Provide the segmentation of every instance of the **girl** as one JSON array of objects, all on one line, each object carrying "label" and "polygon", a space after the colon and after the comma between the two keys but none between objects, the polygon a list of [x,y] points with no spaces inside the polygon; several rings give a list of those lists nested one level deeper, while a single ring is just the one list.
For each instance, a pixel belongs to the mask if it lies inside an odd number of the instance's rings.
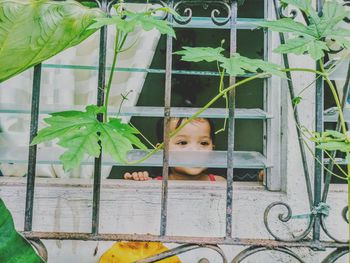
[{"label": "girl", "polygon": [[[215,148],[214,141],[214,133],[215,131],[212,122],[208,119],[202,118],[198,118],[193,120],[182,128],[176,135],[169,139],[169,151],[211,151]],[[225,181],[224,177],[206,173],[207,167],[171,167],[169,173],[169,180],[189,180],[212,181]],[[144,181],[145,180],[152,180],[147,171],[139,171],[141,172],[125,173],[123,179]],[[178,127],[187,119],[184,118],[170,118],[170,132],[174,131]],[[160,121],[158,127],[157,131],[158,139],[163,139],[162,133],[163,129],[162,125],[164,121]],[[159,176],[155,179],[161,180],[162,176]]]}]

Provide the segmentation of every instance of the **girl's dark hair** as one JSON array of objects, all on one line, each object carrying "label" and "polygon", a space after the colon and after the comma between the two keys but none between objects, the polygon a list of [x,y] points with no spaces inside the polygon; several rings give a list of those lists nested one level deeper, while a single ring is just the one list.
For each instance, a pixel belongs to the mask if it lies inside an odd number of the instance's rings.
[{"label": "girl's dark hair", "polygon": [[[157,121],[157,125],[156,130],[158,142],[162,142],[163,141],[164,123],[164,119],[162,118]],[[199,118],[205,120],[209,123],[210,129],[210,137],[213,143],[214,145],[215,143],[215,128],[214,124],[210,119],[206,118]],[[189,118],[179,117],[172,117],[169,119],[177,119],[177,122],[175,128],[177,128],[181,125],[183,121],[187,120]]]}]

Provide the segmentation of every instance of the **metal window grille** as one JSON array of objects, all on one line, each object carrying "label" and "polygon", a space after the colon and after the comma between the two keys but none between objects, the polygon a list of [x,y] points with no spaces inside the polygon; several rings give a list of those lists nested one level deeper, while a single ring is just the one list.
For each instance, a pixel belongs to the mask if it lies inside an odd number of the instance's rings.
[{"label": "metal window grille", "polygon": [[[225,236],[212,238],[171,236],[167,235],[167,208],[169,153],[168,145],[169,137],[169,118],[172,114],[171,107],[172,48],[172,38],[167,36],[166,45],[166,55],[164,111],[164,136],[163,173],[160,226],[159,235],[153,235],[99,234],[99,210],[101,179],[101,169],[102,161],[101,156],[95,160],[91,233],[47,232],[32,232],[33,207],[35,184],[35,172],[37,151],[36,146],[30,146],[28,168],[24,235],[29,238],[51,239],[90,240],[112,240],[155,241],[181,243],[185,244],[170,251],[138,262],[154,262],[160,259],[201,247],[207,247],[215,250],[222,256],[223,262],[227,262],[225,255],[218,245],[233,245],[248,246],[248,248],[239,253],[232,262],[241,262],[253,254],[268,250],[274,250],[290,256],[300,262],[305,261],[289,248],[304,247],[320,250],[327,248],[337,249],[324,259],[323,263],[334,262],[347,252],[347,241],[339,240],[328,231],[324,220],[325,216],[319,208],[320,204],[326,202],[329,183],[327,178],[322,194],[322,180],[323,172],[322,167],[319,163],[315,162],[314,189],[312,191],[310,176],[305,168],[305,179],[307,184],[311,215],[307,230],[290,240],[279,237],[270,227],[268,216],[271,209],[279,205],[287,209],[287,216],[278,218],[284,222],[289,221],[293,211],[288,204],[278,201],[273,203],[266,208],[264,222],[268,231],[275,239],[237,239],[232,232],[232,224],[233,170],[238,156],[234,154],[234,124],[237,112],[235,108],[235,92],[230,92],[229,97],[227,165],[226,218]],[[267,88],[265,88],[266,96],[265,105],[267,112],[274,114],[274,120],[269,119],[267,114],[262,118],[265,119],[267,141],[265,147],[265,154],[267,158],[263,168],[267,168],[269,172],[267,187],[272,190],[281,190],[279,159],[275,156],[280,154],[276,151],[276,142],[272,142],[273,131],[279,132],[278,126],[280,121],[276,115],[280,112],[272,105],[271,94],[267,94]],[[238,2],[231,1],[204,1],[208,5],[218,2],[228,7],[228,17],[223,21],[211,16],[211,27],[220,27],[227,28],[230,32],[230,53],[236,53],[237,33],[238,28],[250,28],[250,24],[237,18]],[[40,85],[42,65],[37,65],[34,70],[30,135],[31,140],[36,135],[38,126]],[[106,55],[107,28],[101,28],[98,79],[97,87],[105,87]],[[323,98],[322,89],[317,88],[316,110],[317,114],[316,121],[318,131],[323,131]],[[265,16],[275,15],[280,17],[278,0],[271,1],[265,0]],[[179,5],[202,4],[202,1],[170,1],[165,4],[176,9]],[[175,23],[178,27],[205,27],[209,23],[197,24],[196,20],[189,16],[186,25]],[[269,40],[271,36],[266,31],[265,36],[265,59],[269,56],[271,49]],[[105,0],[99,0],[98,3],[103,11],[107,12],[110,5],[113,1]],[[97,105],[102,105],[104,92],[98,88]],[[322,241],[320,238],[321,228],[332,241]],[[265,87],[273,84],[275,80],[270,78],[265,80]],[[293,84],[290,80],[288,85],[293,99]],[[301,144],[303,162],[306,163],[304,150]],[[348,222],[346,216],[347,206],[343,214],[344,220]],[[269,161],[274,161],[274,167],[268,167]],[[316,155],[322,158],[322,152],[317,150]],[[295,118],[298,123],[298,111],[295,111]],[[284,64],[288,64],[288,58],[284,56]],[[324,84],[318,81],[316,86],[320,87]],[[173,22],[173,17],[169,15],[167,19]],[[322,1],[318,1],[318,7],[322,7]],[[234,83],[235,79],[231,78],[229,83]],[[312,239],[306,238],[312,232]],[[281,35],[281,43],[285,36]]]}]

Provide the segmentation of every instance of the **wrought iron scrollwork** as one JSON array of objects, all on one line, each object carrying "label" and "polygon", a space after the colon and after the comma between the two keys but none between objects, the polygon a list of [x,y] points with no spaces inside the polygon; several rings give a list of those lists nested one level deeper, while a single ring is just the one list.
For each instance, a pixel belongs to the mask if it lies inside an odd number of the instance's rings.
[{"label": "wrought iron scrollwork", "polygon": [[[190,22],[192,18],[192,9],[188,7],[187,7],[180,13],[181,17],[182,18],[174,17],[175,22],[179,24],[184,25]],[[180,6],[184,4],[184,1],[180,1],[175,4],[174,9],[175,11],[180,12],[178,11],[180,7]],[[182,12],[182,16],[181,14]]]},{"label": "wrought iron scrollwork", "polygon": [[342,216],[345,221],[349,224],[348,211],[349,207],[348,209],[348,206],[345,206],[342,211]]},{"label": "wrought iron scrollwork", "polygon": [[322,262],[323,263],[334,263],[343,256],[349,253],[349,251],[347,247],[343,247],[345,248],[339,248],[335,250],[325,258]]},{"label": "wrought iron scrollwork", "polygon": [[284,6],[279,6],[278,10],[279,14],[280,17],[283,18],[288,18],[295,19],[297,15],[297,10],[293,9],[287,11],[290,13],[286,13],[286,7]]},{"label": "wrought iron scrollwork", "polygon": [[48,254],[47,250],[45,246],[41,240],[37,238],[28,240],[30,243],[35,249],[42,259],[46,262],[48,261]]},{"label": "wrought iron scrollwork", "polygon": [[268,220],[270,212],[274,207],[281,206],[287,209],[287,214],[283,213],[278,214],[278,218],[281,222],[285,223],[289,221],[292,217],[292,210],[289,205],[283,202],[274,202],[269,205],[265,210],[264,215],[264,223],[267,230],[276,240],[290,242],[294,242],[299,241],[303,239],[311,232],[315,218],[311,213],[310,218],[307,228],[304,232],[293,238],[289,239],[284,238],[280,237],[271,230]]},{"label": "wrought iron scrollwork", "polygon": [[[230,5],[225,2],[211,1],[205,1],[201,2],[193,1],[180,1],[175,4],[174,9],[176,11],[182,16],[180,17],[174,17],[174,20],[179,24],[184,25],[188,23],[192,20],[193,15],[193,11],[191,7],[188,7],[189,6],[198,5],[202,5],[203,9],[208,9],[208,7],[212,5],[216,6],[220,5],[225,11],[227,15],[223,17],[219,17],[222,12],[218,8],[214,8],[211,12],[211,19],[214,24],[220,26],[227,24],[230,20],[231,16],[231,9]],[[185,6],[187,5],[188,6],[180,11],[181,7],[181,6]]]},{"label": "wrought iron scrollwork", "polygon": [[[338,243],[346,244],[350,241],[346,240],[341,240],[333,236],[328,229],[325,220],[325,215],[321,215],[321,226],[326,235],[333,240]],[[345,222],[349,223],[347,215],[348,210],[348,206],[347,206],[343,208],[342,212],[342,216]]]},{"label": "wrought iron scrollwork", "polygon": [[[145,259],[140,260],[134,263],[146,263],[157,262],[160,260],[168,258],[177,255],[182,254],[189,251],[201,248],[207,248],[215,251],[221,256],[222,260],[223,263],[228,263],[228,261],[224,253],[220,247],[216,245],[207,245],[189,244],[186,244],[182,245],[167,251],[154,256],[149,257]],[[201,259],[199,262],[203,261],[205,259]]]},{"label": "wrought iron scrollwork", "polygon": [[221,12],[217,9],[213,9],[211,13],[211,18],[214,24],[218,25],[219,26],[225,25],[230,20],[231,16],[231,8],[228,4],[224,3],[222,3],[225,7],[227,10],[227,15],[225,19],[218,19],[217,15],[218,16],[219,16]]},{"label": "wrought iron scrollwork", "polygon": [[297,260],[301,263],[305,263],[298,255],[291,250],[283,247],[276,247],[272,248],[260,246],[252,246],[240,252],[231,262],[232,263],[240,263],[245,259],[257,253],[267,251],[275,251],[288,255]]}]

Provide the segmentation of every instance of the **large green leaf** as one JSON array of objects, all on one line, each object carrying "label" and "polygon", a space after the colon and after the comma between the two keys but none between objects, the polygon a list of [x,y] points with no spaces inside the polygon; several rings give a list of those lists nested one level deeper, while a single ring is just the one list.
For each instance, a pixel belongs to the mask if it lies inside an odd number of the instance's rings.
[{"label": "large green leaf", "polygon": [[208,62],[217,61],[221,61],[225,58],[224,57],[221,53],[225,50],[221,47],[216,48],[204,47],[183,47],[183,50],[178,51],[173,53],[182,56],[180,60],[191,62],[199,62],[204,61]]},{"label": "large green leaf", "polygon": [[166,34],[175,37],[175,32],[168,21],[160,20],[154,15],[157,11],[161,11],[173,14],[179,16],[174,10],[167,8],[158,8],[153,10],[141,12],[133,12],[122,9],[120,5],[115,6],[117,14],[107,18],[96,18],[95,21],[89,28],[96,29],[106,25],[115,25],[118,30],[123,32],[127,34],[134,31],[136,27],[142,27],[145,31],[149,31],[153,29],[158,30],[162,34]]},{"label": "large green leaf", "polygon": [[274,21],[269,21],[257,22],[256,24],[263,27],[267,27],[272,30],[283,33],[291,33],[296,37],[288,39],[287,43],[283,44],[274,51],[287,54],[289,53],[298,54],[296,55],[307,53],[315,60],[323,58],[326,52],[330,50],[330,45],[334,44],[334,42],[341,47],[348,48],[350,47],[350,41],[346,38],[350,36],[350,30],[342,28],[338,24],[350,15],[350,10],[335,0],[326,1],[323,7],[322,12],[318,13],[311,4],[311,0],[281,0],[282,4],[292,5],[300,9],[307,17],[308,25],[304,25],[289,18],[285,18]]},{"label": "large green leaf", "polygon": [[17,233],[15,229],[12,217],[9,211],[6,207],[2,199],[0,197],[0,262],[3,263],[43,263],[44,261],[35,251],[27,240]]},{"label": "large green leaf", "polygon": [[93,29],[86,29],[93,23],[96,18],[106,16],[101,10],[87,8],[75,1],[70,0],[64,1],[34,0],[0,0],[0,82],[5,80],[23,71],[28,68],[41,62],[68,48],[78,44],[97,30]]},{"label": "large green leaf", "polygon": [[228,58],[221,53],[225,50],[221,47],[216,48],[204,47],[183,47],[183,50],[178,51],[173,53],[182,56],[181,60],[192,62],[202,62],[200,61],[212,62],[217,61],[222,68],[231,76],[237,76],[242,75],[248,72],[251,73],[260,73],[264,72],[276,75],[281,77],[285,77],[285,75],[282,71],[282,67],[278,65],[271,63],[258,59],[252,59],[242,56],[237,53]]},{"label": "large green leaf", "polygon": [[105,108],[92,105],[86,107],[86,111],[71,111],[55,113],[50,117],[44,120],[49,126],[39,131],[37,135],[32,142],[33,145],[52,140],[58,138],[58,145],[67,149],[60,157],[65,170],[68,171],[78,166],[86,155],[97,157],[100,155],[101,147],[99,143],[101,141],[102,148],[117,161],[126,161],[127,152],[133,149],[133,145],[142,149],[147,149],[135,135],[139,132],[127,124],[123,123],[117,118],[110,118],[107,123],[102,123],[97,120],[97,114],[105,112]]}]

